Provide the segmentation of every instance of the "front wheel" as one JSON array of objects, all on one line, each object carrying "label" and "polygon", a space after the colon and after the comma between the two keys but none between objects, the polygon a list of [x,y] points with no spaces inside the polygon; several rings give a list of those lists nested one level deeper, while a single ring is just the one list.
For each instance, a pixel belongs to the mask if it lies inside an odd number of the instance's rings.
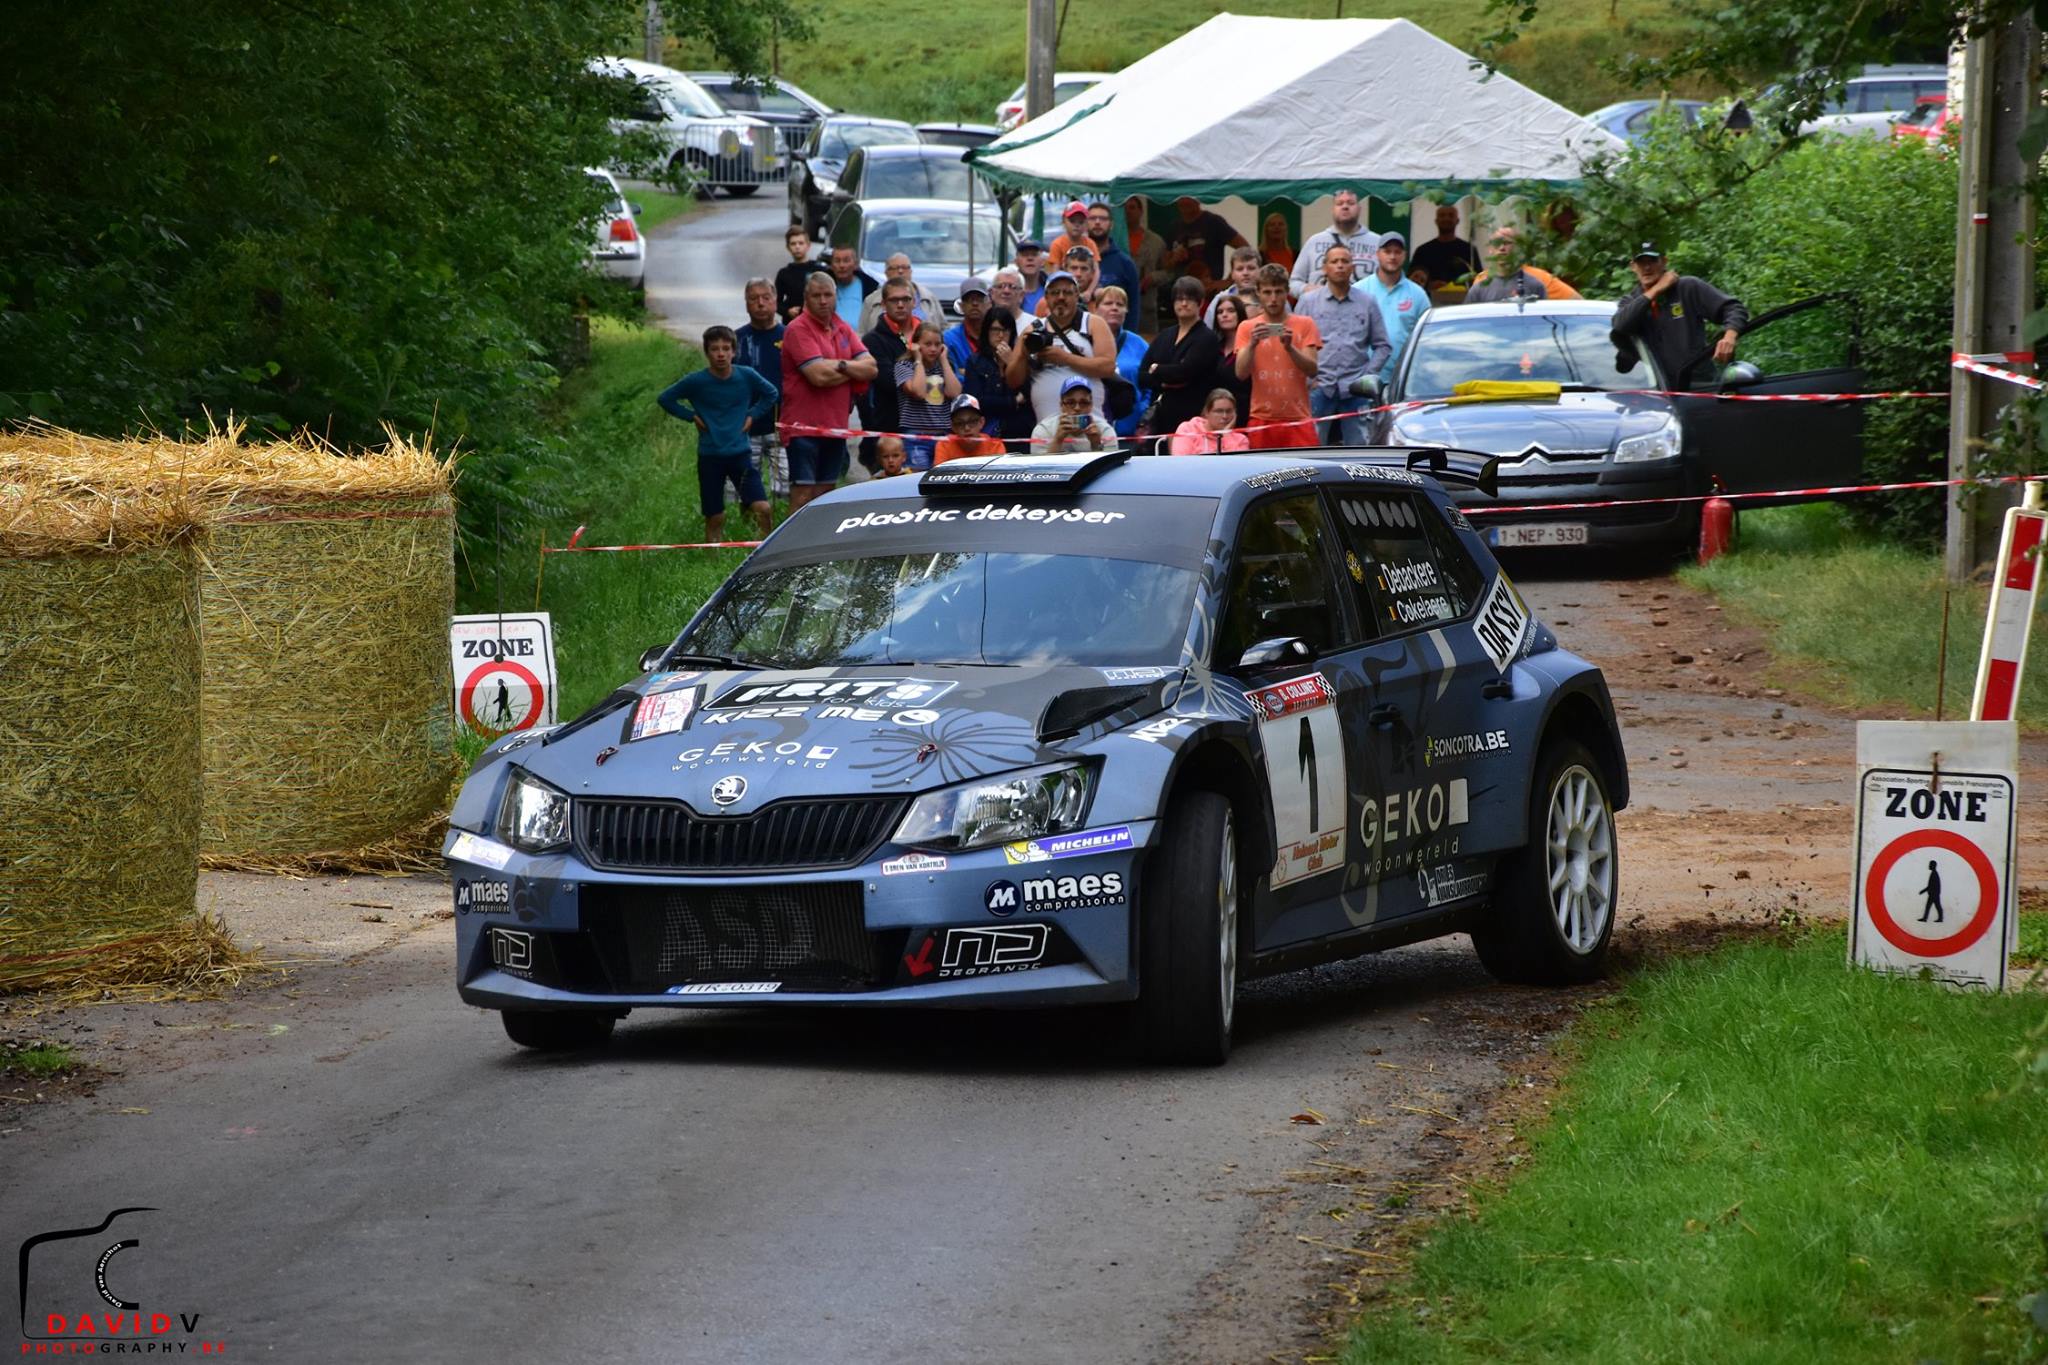
[{"label": "front wheel", "polygon": [[744,198],[754,195],[761,187],[757,184],[732,184],[724,187],[729,195],[736,198]]},{"label": "front wheel", "polygon": [[1238,849],[1233,810],[1227,799],[1214,792],[1190,791],[1177,796],[1170,807],[1152,873],[1141,889],[1138,920],[1139,997],[1132,1008],[1133,1040],[1141,1054],[1152,1060],[1193,1065],[1218,1065],[1227,1059],[1230,1050],[1239,957],[1239,904]]},{"label": "front wheel", "polygon": [[1532,791],[1528,843],[1501,861],[1493,902],[1470,931],[1483,964],[1499,980],[1528,984],[1563,985],[1591,981],[1603,973],[1611,938],[1618,888],[1618,861],[1612,805],[1600,764],[1581,743],[1559,738],[1544,745]]},{"label": "front wheel", "polygon": [[509,1039],[521,1047],[544,1051],[585,1050],[600,1047],[609,1042],[618,1016],[606,1012],[583,1010],[532,1010],[508,1009],[501,1012],[503,1026]]}]

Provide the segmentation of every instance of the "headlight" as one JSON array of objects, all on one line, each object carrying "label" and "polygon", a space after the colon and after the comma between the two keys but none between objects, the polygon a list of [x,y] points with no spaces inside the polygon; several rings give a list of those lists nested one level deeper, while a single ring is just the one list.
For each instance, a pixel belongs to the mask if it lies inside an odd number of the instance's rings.
[{"label": "headlight", "polygon": [[1676,417],[1666,417],[1662,426],[1645,433],[1627,437],[1619,441],[1614,449],[1613,458],[1616,463],[1637,462],[1678,457],[1681,452],[1682,432]]},{"label": "headlight", "polygon": [[1092,768],[1081,763],[1031,770],[996,779],[987,779],[923,795],[914,802],[893,837],[897,843],[962,851],[1081,828],[1093,779]]},{"label": "headlight", "polygon": [[537,780],[522,770],[515,769],[507,786],[498,817],[498,835],[501,841],[527,851],[545,851],[566,845],[569,837],[570,797]]}]

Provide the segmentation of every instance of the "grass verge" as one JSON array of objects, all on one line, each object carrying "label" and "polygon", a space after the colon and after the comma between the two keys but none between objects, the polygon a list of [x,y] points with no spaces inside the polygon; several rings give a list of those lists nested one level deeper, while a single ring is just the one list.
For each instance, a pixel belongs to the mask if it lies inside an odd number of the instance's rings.
[{"label": "grass verge", "polygon": [[[950,5],[892,9],[854,0],[817,0],[807,8],[815,31],[810,41],[780,43],[781,73],[819,99],[855,112],[911,119],[993,121],[995,109],[1024,75],[1025,7],[1014,0],[958,0]],[[1579,112],[1636,94],[1595,65],[1602,58],[1667,52],[1685,36],[1685,21],[1664,5],[1620,4],[1618,0],[1545,0],[1541,14],[1505,56],[1506,73]],[[1234,13],[1329,19],[1335,11],[1329,0],[1235,0],[1230,4],[1189,4],[1182,0],[1123,0],[1063,7],[1057,66],[1066,71],[1116,71],[1227,9]],[[1354,2],[1341,7],[1346,18],[1405,18],[1462,48],[1490,28],[1485,0],[1421,0]],[[716,62],[706,48],[683,44],[670,52],[669,63],[686,69]]]},{"label": "grass verge", "polygon": [[[1789,674],[1778,681],[1824,693],[1854,708],[1896,708],[1914,716],[1933,715],[1945,583],[1938,555],[1871,540],[1850,526],[1838,506],[1818,504],[1743,512],[1740,549],[1708,564],[1681,569],[1681,580],[1714,593],[1732,612],[1768,630],[1775,666]],[[1986,590],[1970,587],[1950,597],[1944,715],[1950,719],[1967,718],[1986,610]],[[2035,667],[2024,682],[2020,716],[2048,716],[2048,676]]]},{"label": "grass verge", "polygon": [[694,194],[682,194],[658,188],[642,182],[631,182],[623,186],[625,198],[639,206],[635,218],[641,233],[649,233],[679,219],[693,216],[704,211],[708,203]]},{"label": "grass verge", "polygon": [[1993,997],[1844,969],[1844,934],[1837,927],[1787,943],[1760,940],[1651,969],[1586,1016],[1567,1044],[1574,1064],[1515,1181],[1479,1194],[1468,1217],[1446,1219],[1417,1248],[1410,1281],[1355,1326],[1343,1362],[1520,1362],[2026,1360],[2038,1349],[2017,1300],[2042,1280],[2042,1241],[2031,1210],[2048,1185],[2048,1088],[2024,1084],[2016,1052],[2048,1009],[2038,991]]},{"label": "grass verge", "polygon": [[[560,688],[557,717],[568,720],[636,672],[638,656],[648,645],[667,642],[744,557],[745,551],[691,551],[548,555],[542,569],[541,542],[562,547],[580,524],[587,544],[672,543],[702,539],[703,521],[695,470],[695,431],[659,409],[654,398],[676,378],[702,364],[699,352],[654,329],[597,317],[592,323],[590,363],[565,379],[551,417],[563,455],[520,491],[559,511],[516,532],[510,526],[497,550],[472,561],[459,595],[464,612],[533,609],[536,590],[554,625]],[[753,538],[745,512],[729,506],[725,532],[739,538]]]}]

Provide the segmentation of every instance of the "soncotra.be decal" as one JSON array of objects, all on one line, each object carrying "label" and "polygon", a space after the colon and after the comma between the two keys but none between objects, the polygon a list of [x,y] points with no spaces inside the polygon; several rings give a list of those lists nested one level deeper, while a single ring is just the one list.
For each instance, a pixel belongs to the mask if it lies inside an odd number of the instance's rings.
[{"label": "soncotra.be decal", "polygon": [[1277,849],[1270,881],[1276,887],[1341,869],[1345,865],[1347,768],[1334,690],[1319,671],[1245,692],[1257,721],[1275,823]]}]

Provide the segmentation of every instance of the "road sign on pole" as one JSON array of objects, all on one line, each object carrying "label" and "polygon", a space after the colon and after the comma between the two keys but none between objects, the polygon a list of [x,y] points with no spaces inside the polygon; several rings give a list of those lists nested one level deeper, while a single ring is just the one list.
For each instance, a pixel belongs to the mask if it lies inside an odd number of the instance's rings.
[{"label": "road sign on pole", "polygon": [[1988,606],[1986,628],[1972,703],[1971,720],[2001,721],[2014,719],[2040,579],[2040,558],[2048,531],[2048,509],[2043,508],[2041,482],[2028,482],[2023,506],[2007,510]]},{"label": "road sign on pole", "polygon": [[2015,837],[2017,730],[2012,722],[1863,722],[1858,723],[1858,805],[1849,951],[1851,963],[1882,971],[1915,974],[1925,971],[1952,984],[2003,989],[2015,928]]},{"label": "road sign on pole", "polygon": [[556,670],[549,613],[461,615],[452,619],[450,638],[458,718],[473,729],[490,736],[555,724]]}]

